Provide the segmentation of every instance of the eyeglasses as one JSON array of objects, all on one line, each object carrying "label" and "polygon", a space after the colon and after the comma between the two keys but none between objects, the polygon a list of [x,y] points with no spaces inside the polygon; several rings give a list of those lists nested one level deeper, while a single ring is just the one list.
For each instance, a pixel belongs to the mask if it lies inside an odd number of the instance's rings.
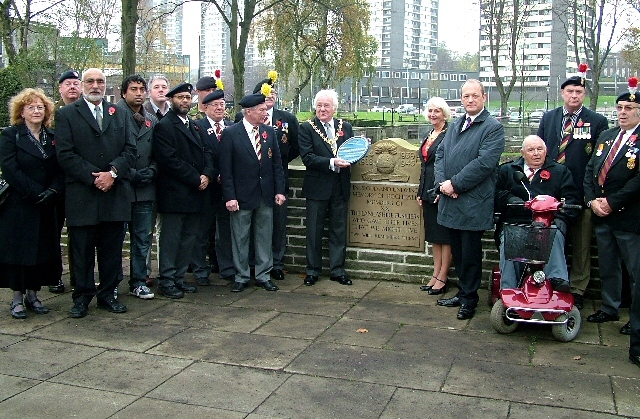
[{"label": "eyeglasses", "polygon": [[189,94],[185,94],[181,95],[174,95],[173,98],[179,101],[187,100],[191,100],[192,96]]},{"label": "eyeglasses", "polygon": [[225,103],[211,103],[213,102],[209,103],[206,105],[213,108],[225,108]]},{"label": "eyeglasses", "polygon": [[99,85],[105,85],[106,83],[107,82],[103,79],[86,79],[88,80],[83,80],[83,82],[89,85],[94,85],[92,84],[96,83]]},{"label": "eyeglasses", "polygon": [[623,106],[621,105],[617,105],[616,108],[618,112],[624,111],[629,112],[630,112],[634,109],[638,109],[638,107],[636,106],[627,105]]},{"label": "eyeglasses", "polygon": [[33,112],[37,110],[37,111],[42,112],[46,109],[45,108],[44,106],[39,106],[27,105],[29,106],[25,106],[25,109],[30,112]]}]

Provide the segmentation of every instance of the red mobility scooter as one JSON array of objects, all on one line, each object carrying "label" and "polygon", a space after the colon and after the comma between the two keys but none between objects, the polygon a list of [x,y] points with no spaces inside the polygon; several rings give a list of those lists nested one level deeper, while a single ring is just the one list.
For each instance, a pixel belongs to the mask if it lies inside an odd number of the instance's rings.
[{"label": "red mobility scooter", "polygon": [[551,196],[539,195],[523,203],[525,207],[533,212],[533,222],[528,225],[504,224],[504,250],[506,259],[524,263],[525,267],[518,281],[518,288],[500,290],[500,282],[501,278],[499,268],[494,268],[491,280],[491,299],[493,303],[491,314],[491,324],[496,331],[503,334],[514,332],[520,323],[546,324],[551,325],[554,338],[565,343],[571,341],[578,335],[581,325],[581,314],[574,304],[572,293],[555,291],[543,271],[545,265],[548,261],[557,229],[551,228],[556,212],[563,208],[582,208],[576,205],[567,205]]}]

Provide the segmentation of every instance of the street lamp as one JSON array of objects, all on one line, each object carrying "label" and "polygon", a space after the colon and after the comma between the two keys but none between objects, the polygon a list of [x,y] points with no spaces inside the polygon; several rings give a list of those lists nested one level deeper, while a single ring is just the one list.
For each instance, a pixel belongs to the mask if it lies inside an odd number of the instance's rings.
[{"label": "street lamp", "polygon": [[545,111],[548,111],[549,109],[549,98],[550,84],[548,81],[546,88],[546,100]]}]

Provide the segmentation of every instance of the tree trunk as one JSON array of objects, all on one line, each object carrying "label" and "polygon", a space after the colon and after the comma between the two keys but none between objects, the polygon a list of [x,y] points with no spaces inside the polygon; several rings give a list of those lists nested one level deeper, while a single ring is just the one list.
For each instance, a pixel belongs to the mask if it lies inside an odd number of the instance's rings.
[{"label": "tree trunk", "polygon": [[122,13],[121,17],[122,37],[122,64],[123,78],[136,73],[136,26],[139,18],[137,9],[138,5],[138,0],[122,0]]}]

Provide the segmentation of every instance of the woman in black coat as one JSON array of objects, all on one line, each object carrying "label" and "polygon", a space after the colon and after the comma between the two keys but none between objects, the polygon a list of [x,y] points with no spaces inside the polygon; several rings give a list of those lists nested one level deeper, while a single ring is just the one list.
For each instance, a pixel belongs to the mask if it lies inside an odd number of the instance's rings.
[{"label": "woman in black coat", "polygon": [[61,259],[56,212],[56,204],[63,191],[64,184],[62,171],[57,162],[53,132],[48,129],[54,110],[54,104],[41,90],[28,88],[23,90],[10,100],[9,107],[11,125],[2,131],[0,138],[0,167],[4,178],[10,186],[8,199],[0,208],[0,287],[10,288],[14,291],[10,314],[17,319],[27,318],[25,308],[43,315],[49,311],[38,298],[37,293],[43,285],[56,285],[60,277]]},{"label": "woman in black coat", "polygon": [[421,290],[428,291],[429,295],[436,295],[443,294],[446,290],[447,275],[452,261],[451,249],[447,229],[437,223],[438,204],[439,196],[434,193],[435,181],[434,169],[436,150],[443,139],[448,126],[447,122],[450,118],[450,110],[444,99],[437,97],[433,97],[427,103],[427,117],[434,126],[420,147],[421,169],[421,174],[417,200],[423,208],[426,241],[432,245],[434,268],[433,276],[427,285],[421,286]]}]

